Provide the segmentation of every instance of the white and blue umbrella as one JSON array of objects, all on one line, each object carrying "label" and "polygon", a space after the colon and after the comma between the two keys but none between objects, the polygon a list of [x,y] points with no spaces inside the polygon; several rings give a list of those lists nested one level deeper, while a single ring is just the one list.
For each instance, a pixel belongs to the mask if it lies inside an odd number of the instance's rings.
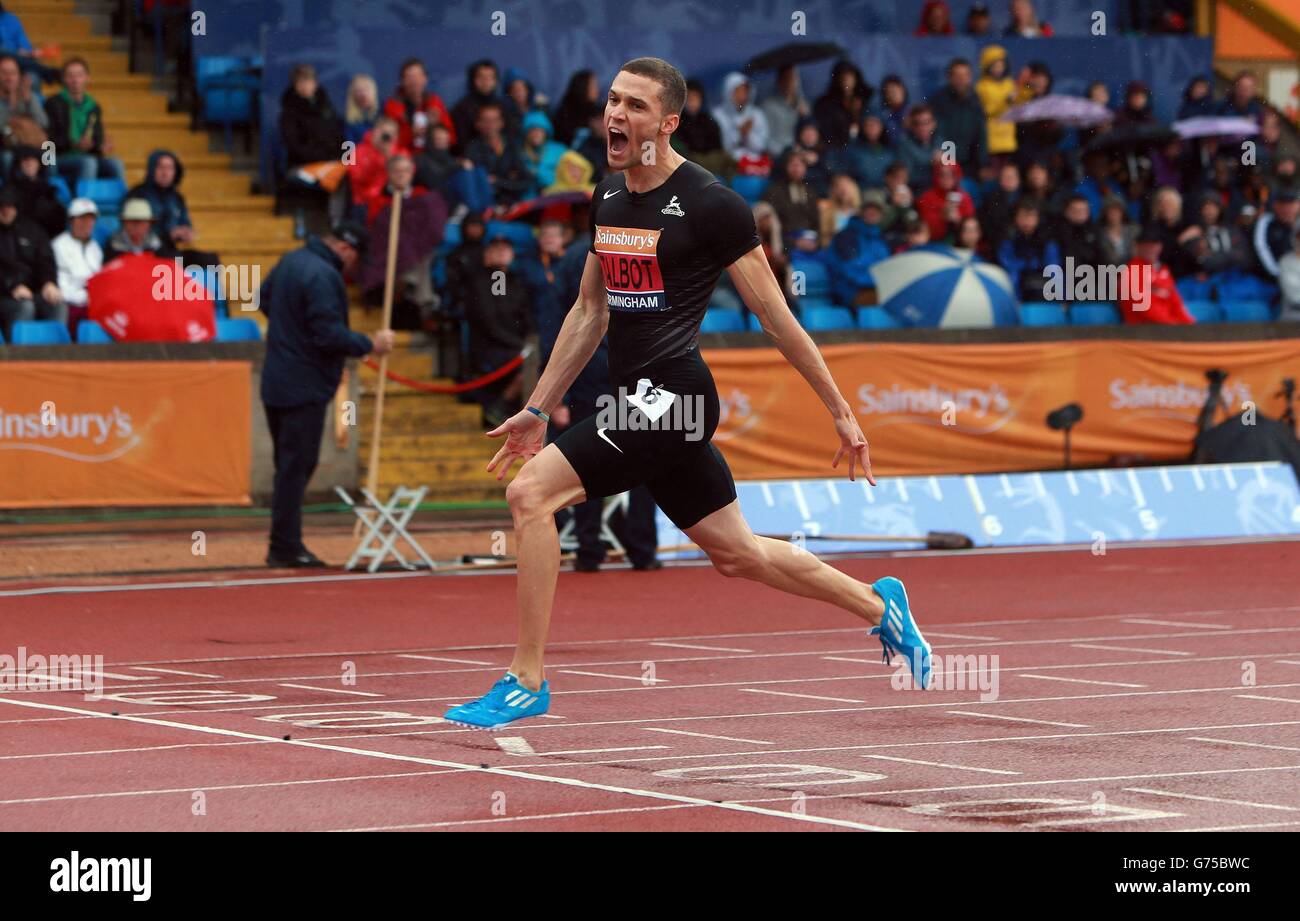
[{"label": "white and blue umbrella", "polygon": [[1017,300],[1005,270],[977,258],[973,252],[939,245],[926,245],[885,259],[871,267],[879,304],[904,325],[915,327],[971,328],[1018,325]]}]

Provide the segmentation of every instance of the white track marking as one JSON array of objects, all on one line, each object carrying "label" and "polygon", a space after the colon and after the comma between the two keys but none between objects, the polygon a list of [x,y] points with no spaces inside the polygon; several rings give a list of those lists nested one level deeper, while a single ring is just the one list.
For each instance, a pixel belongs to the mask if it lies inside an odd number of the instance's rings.
[{"label": "white track marking", "polygon": [[516,736],[494,736],[495,741],[499,748],[510,754],[520,756],[537,754],[525,738]]},{"label": "white track marking", "polygon": [[1189,737],[1191,741],[1196,741],[1208,743],[1278,750],[1296,752],[1300,752],[1300,747],[1288,746],[1238,740],[1217,739],[1205,737]]},{"label": "white track marking", "polygon": [[954,633],[943,633],[930,630],[926,630],[927,635],[944,638],[968,640],[997,642],[1000,641],[998,637],[982,636]]},{"label": "white track marking", "polygon": [[1127,471],[1127,477],[1133,496],[1138,508],[1145,508],[1147,503],[1143,492],[1139,483],[1134,469],[1130,467]]},{"label": "white track marking", "polygon": [[982,515],[986,513],[986,507],[979,489],[978,483],[972,475],[965,475],[964,480],[974,508],[977,514]]},{"label": "white track marking", "polygon": [[468,825],[489,825],[509,823],[634,813],[639,813],[700,808],[700,804],[671,804],[673,805],[589,810],[531,815],[494,817],[485,819],[456,820],[384,826],[332,829],[333,832],[368,832],[413,830],[452,827]]},{"label": "white track marking", "polygon": [[948,710],[950,714],[993,719],[1042,725],[1049,725],[1067,728],[1090,728],[1085,724],[1080,724],[1032,719],[971,711],[964,711]]},{"label": "white track marking", "polygon": [[752,653],[754,650],[734,647],[723,647],[666,642],[653,642],[649,644],[656,646],[722,652],[747,653]]},{"label": "white track marking", "polygon": [[658,750],[669,750],[672,746],[662,745],[645,745],[643,746],[630,746],[606,748],[583,749],[551,751],[539,753],[546,756],[613,753],[631,751]]},{"label": "white track marking", "polygon": [[874,754],[864,756],[873,759],[912,764],[939,767],[943,768],[1001,775],[1019,776],[1020,772],[1015,771],[991,769],[952,764],[948,763],[927,761],[899,757]]},{"label": "white track marking", "polygon": [[[410,772],[307,779],[287,781],[272,781],[225,785],[205,785],[200,788],[207,792],[302,786],[318,784],[355,782],[393,778],[397,779],[459,773],[454,770],[435,770]],[[52,802],[124,798],[144,796],[191,794],[197,788],[192,787],[135,790],[61,795],[0,800],[0,806],[13,805],[25,805]],[[277,739],[268,741],[282,741]]]},{"label": "white track marking", "polygon": [[1212,630],[1233,630],[1231,625],[1191,623],[1175,621],[1141,618],[1124,618],[1121,622],[1145,625],[1168,626]]},{"label": "white track marking", "polygon": [[1169,831],[1182,832],[1211,832],[1245,830],[1269,828],[1291,827],[1300,825],[1300,822],[1277,822],[1273,823],[1260,823],[1193,828],[1175,829]]},{"label": "white track marking", "polygon": [[1269,696],[1238,694],[1237,697],[1245,699],[1292,703],[1296,704],[1300,704],[1300,700],[1287,698]]},{"label": "white track marking", "polygon": [[1178,656],[1192,656],[1193,652],[1164,650],[1140,647],[1129,647],[1109,645],[1076,643],[1072,644],[1075,648],[1107,650],[1112,651],[1123,651],[1148,654],[1156,654]]},{"label": "white track marking", "polygon": [[790,692],[785,692],[761,689],[749,688],[740,688],[739,690],[744,692],[765,694],[775,696],[799,698],[846,703],[864,703],[864,701],[852,699]]},{"label": "white track marking", "polygon": [[1125,791],[1157,796],[1233,805],[1293,812],[1300,811],[1300,808],[1282,805],[1260,803],[1249,801],[1158,790],[1147,788],[1134,787],[1125,789]]},{"label": "white track marking", "polygon": [[802,490],[801,484],[797,480],[790,483],[801,517],[802,522],[811,519],[811,513]]},{"label": "white track marking", "polygon": [[878,659],[872,659],[856,658],[836,656],[823,655],[822,658],[829,661],[847,662],[859,664],[880,664]]},{"label": "white track marking", "polygon": [[633,681],[645,684],[658,684],[667,683],[667,679],[653,678],[638,676],[632,676],[582,671],[571,669],[558,669],[560,673],[595,677],[599,677]]},{"label": "white track marking", "polygon": [[1017,677],[1084,684],[1134,688],[1144,688],[1148,685],[1141,684],[1081,679],[1056,676],[1050,676],[1027,673],[1022,673]]},{"label": "white track marking", "polygon": [[493,666],[493,663],[476,660],[461,659],[415,654],[397,654],[398,658],[443,662],[457,664],[463,664],[485,666]]},{"label": "white track marking", "polygon": [[1283,659],[1277,659],[1276,662],[1280,664],[1293,665],[1300,666],[1300,661],[1295,661]]},{"label": "white track marking", "polygon": [[770,741],[747,739],[734,737],[692,732],[667,728],[649,727],[644,731],[650,731],[696,737],[761,745],[771,745],[776,744]]},{"label": "white track marking", "polygon": [[212,679],[219,679],[223,676],[207,673],[203,673],[147,666],[133,666],[138,670],[156,672],[175,675],[205,678]]},{"label": "white track marking", "polygon": [[[762,815],[809,823],[874,831],[899,831],[903,830],[863,823],[728,802],[716,802],[691,796],[590,782],[572,778],[535,774],[513,769],[496,767],[482,768],[477,765],[301,740],[280,740],[281,745],[295,746],[377,759],[417,764],[471,773],[479,773],[674,802],[694,804],[723,810]],[[271,737],[233,730],[126,715],[114,717],[99,712],[48,704],[0,698],[0,704],[73,713],[98,717],[256,741],[274,741]]]},{"label": "white track marking", "polygon": [[298,684],[284,683],[279,683],[280,687],[292,688],[309,690],[321,692],[370,697],[384,697],[383,693],[354,691],[331,688],[324,688]]},{"label": "white track marking", "polygon": [[198,743],[146,746],[128,748],[36,753],[0,756],[0,761],[15,760],[26,760],[48,758],[119,754],[135,754],[149,752],[224,746],[241,746],[262,744],[254,742],[233,742],[231,743]]}]

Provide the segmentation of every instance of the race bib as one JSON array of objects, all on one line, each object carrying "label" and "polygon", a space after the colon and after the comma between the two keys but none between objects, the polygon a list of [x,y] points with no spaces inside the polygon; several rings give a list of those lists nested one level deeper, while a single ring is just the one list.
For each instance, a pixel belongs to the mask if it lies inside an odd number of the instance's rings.
[{"label": "race bib", "polygon": [[653,387],[650,380],[643,378],[637,381],[636,392],[625,395],[628,402],[639,409],[653,423],[668,412],[676,398],[676,394],[662,389]]}]

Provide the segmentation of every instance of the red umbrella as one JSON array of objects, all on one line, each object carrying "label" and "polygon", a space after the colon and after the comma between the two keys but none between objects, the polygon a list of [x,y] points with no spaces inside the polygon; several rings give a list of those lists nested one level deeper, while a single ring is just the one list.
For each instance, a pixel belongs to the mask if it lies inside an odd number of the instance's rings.
[{"label": "red umbrella", "polygon": [[199,342],[215,340],[215,305],[203,282],[184,273],[178,260],[166,260],[150,253],[125,255],[109,263],[87,283],[89,318],[97,321],[117,341],[169,341]]}]

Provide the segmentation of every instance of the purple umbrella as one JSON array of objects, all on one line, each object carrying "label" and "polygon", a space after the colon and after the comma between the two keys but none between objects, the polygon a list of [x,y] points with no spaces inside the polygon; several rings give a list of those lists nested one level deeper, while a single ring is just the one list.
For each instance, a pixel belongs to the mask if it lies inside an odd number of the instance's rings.
[{"label": "purple umbrella", "polygon": [[1229,116],[1201,116],[1174,122],[1172,127],[1182,139],[1189,139],[1207,137],[1245,137],[1259,134],[1258,124],[1252,118]]},{"label": "purple umbrella", "polygon": [[1080,127],[1092,127],[1114,119],[1114,113],[1106,107],[1083,97],[1052,94],[1033,100],[1010,109],[1001,117],[1002,121],[1018,122],[1049,121]]}]

